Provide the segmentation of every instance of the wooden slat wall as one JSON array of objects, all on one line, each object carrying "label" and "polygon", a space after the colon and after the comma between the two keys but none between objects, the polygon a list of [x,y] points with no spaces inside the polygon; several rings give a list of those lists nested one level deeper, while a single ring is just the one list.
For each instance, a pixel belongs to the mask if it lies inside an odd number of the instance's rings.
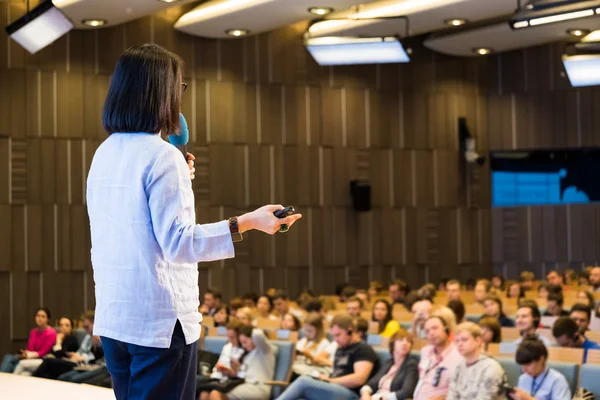
[{"label": "wooden slat wall", "polygon": [[[560,61],[562,46],[558,43],[496,55],[490,58],[489,86],[487,125],[490,150],[574,148],[581,147],[600,146],[599,128],[600,124],[595,107],[600,91],[595,87],[571,88]],[[597,265],[600,260],[600,204],[573,204],[571,205],[524,207],[516,208],[496,208],[492,210],[492,257],[494,272],[515,279],[521,270],[530,270],[542,279],[548,270],[572,268],[580,270],[589,265]]]},{"label": "wooden slat wall", "polygon": [[[74,31],[33,57],[4,36],[0,39],[0,354],[24,344],[34,308],[41,304],[51,307],[54,315],[75,315],[94,307],[94,290],[84,183],[94,153],[104,138],[100,114],[113,69],[122,50],[131,45],[152,40],[181,55],[186,65],[185,80],[190,84],[182,106],[191,127],[191,148],[197,157],[194,187],[198,222],[215,221],[271,202],[296,205],[305,216],[289,233],[272,237],[252,232],[237,250],[237,259],[199,265],[199,287],[217,286],[229,297],[250,290],[259,292],[271,287],[285,288],[292,296],[303,287],[312,287],[317,293],[331,293],[342,280],[364,288],[368,280],[402,278],[414,286],[448,276],[464,279],[473,275],[490,275],[492,264],[506,261],[496,257],[498,248],[516,264],[521,253],[514,247],[525,233],[508,223],[502,224],[514,245],[491,239],[491,227],[499,212],[490,210],[488,170],[466,168],[458,154],[457,117],[465,115],[482,148],[512,148],[512,102],[545,101],[545,95],[499,91],[497,64],[494,59],[453,59],[434,54],[413,43],[414,61],[407,65],[366,66],[319,68],[304,49],[301,36],[308,25],[302,23],[241,40],[208,40],[184,35],[171,28],[186,7],[178,7],[120,26],[82,32]],[[599,229],[581,224],[599,213],[584,207],[571,207],[567,214],[549,210],[555,228],[567,228],[581,237],[598,236]],[[566,249],[555,236],[544,237],[544,244],[536,244],[531,262],[544,262],[546,255],[596,256],[596,251],[574,242]],[[582,144],[600,140],[595,131],[594,92],[571,92],[580,97]],[[373,212],[360,214],[351,209],[349,181],[362,178],[371,182]],[[24,2],[0,2],[0,29],[24,13]],[[524,111],[516,117],[519,131],[543,125]],[[557,136],[553,130],[522,142],[533,146]],[[568,104],[558,96],[546,104],[546,112]],[[569,108],[554,121],[570,128]],[[531,226],[543,233],[536,219],[546,214],[534,214]],[[502,85],[509,85],[510,77],[503,76]]]}]

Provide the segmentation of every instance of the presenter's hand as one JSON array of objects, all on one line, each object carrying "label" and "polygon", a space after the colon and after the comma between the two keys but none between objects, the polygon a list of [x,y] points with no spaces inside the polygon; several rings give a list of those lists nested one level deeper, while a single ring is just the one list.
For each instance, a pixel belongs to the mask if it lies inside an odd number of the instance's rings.
[{"label": "presenter's hand", "polygon": [[273,213],[278,210],[285,208],[280,205],[266,205],[256,210],[238,217],[238,226],[241,233],[254,229],[270,234],[274,234],[278,232],[282,224],[286,224],[290,228],[298,219],[302,218],[302,214],[295,214],[281,219],[274,216]]},{"label": "presenter's hand", "polygon": [[193,154],[189,153],[187,153],[187,163],[190,170],[190,179],[193,180],[195,179],[195,170],[194,163],[195,157]]}]

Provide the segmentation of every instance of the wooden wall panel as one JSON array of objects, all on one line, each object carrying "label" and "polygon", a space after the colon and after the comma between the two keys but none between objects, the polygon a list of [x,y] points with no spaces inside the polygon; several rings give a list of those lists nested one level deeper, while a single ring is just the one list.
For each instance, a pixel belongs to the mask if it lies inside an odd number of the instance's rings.
[{"label": "wooden wall panel", "polygon": [[10,177],[11,171],[10,167],[11,157],[11,149],[10,142],[9,138],[0,138],[0,203],[6,204],[9,203],[11,187],[10,186]]},{"label": "wooden wall panel", "polygon": [[0,258],[0,271],[11,271],[13,267],[12,260],[12,213],[11,206],[9,205],[0,204],[0,254],[3,254]]},{"label": "wooden wall panel", "polygon": [[343,138],[347,135],[346,123],[344,115],[346,102],[346,95],[345,90],[336,88],[329,88],[325,87],[321,89],[321,107],[320,111],[322,123],[322,134],[321,143],[325,146],[333,146],[340,147],[345,145],[347,141]]},{"label": "wooden wall panel", "polygon": [[25,209],[26,215],[26,227],[27,233],[26,237],[27,253],[27,271],[42,271],[42,259],[44,256],[42,242],[43,229],[42,206],[34,203],[35,204],[28,204]]}]

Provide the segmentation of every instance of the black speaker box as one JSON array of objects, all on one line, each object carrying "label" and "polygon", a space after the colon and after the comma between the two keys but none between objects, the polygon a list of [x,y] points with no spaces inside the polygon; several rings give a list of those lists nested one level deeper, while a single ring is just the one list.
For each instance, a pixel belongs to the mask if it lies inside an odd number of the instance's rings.
[{"label": "black speaker box", "polygon": [[371,211],[371,187],[369,183],[362,181],[354,180],[350,182],[350,191],[352,198],[352,204],[355,211]]}]

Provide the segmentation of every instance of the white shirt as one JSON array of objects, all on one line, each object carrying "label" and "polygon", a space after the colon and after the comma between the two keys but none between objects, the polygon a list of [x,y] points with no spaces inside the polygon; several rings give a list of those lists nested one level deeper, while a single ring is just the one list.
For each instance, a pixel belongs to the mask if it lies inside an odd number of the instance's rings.
[{"label": "white shirt", "polygon": [[197,263],[234,257],[234,250],[227,221],[197,226],[195,219],[194,199],[188,167],[181,153],[157,134],[135,133],[116,133],[109,136],[96,151],[87,180],[87,200],[91,231],[91,256],[94,273],[96,304],[94,334],[137,345],[159,348],[169,348],[176,320],[180,321],[188,345],[199,339],[201,315],[198,311],[199,297]]},{"label": "white shirt", "polygon": [[[231,361],[234,360],[238,361],[244,353],[244,349],[240,347],[235,347],[229,342],[224,345],[221,353],[217,363],[229,368],[231,368]],[[224,375],[220,372],[215,367],[211,375],[212,378],[223,379]]]},{"label": "white shirt", "polygon": [[[330,346],[330,342],[324,337],[318,344],[316,348],[309,352],[314,356],[315,356],[326,350]],[[296,351],[301,352],[312,347],[314,344],[314,342],[309,340],[305,337],[301,339],[296,343]]]}]

